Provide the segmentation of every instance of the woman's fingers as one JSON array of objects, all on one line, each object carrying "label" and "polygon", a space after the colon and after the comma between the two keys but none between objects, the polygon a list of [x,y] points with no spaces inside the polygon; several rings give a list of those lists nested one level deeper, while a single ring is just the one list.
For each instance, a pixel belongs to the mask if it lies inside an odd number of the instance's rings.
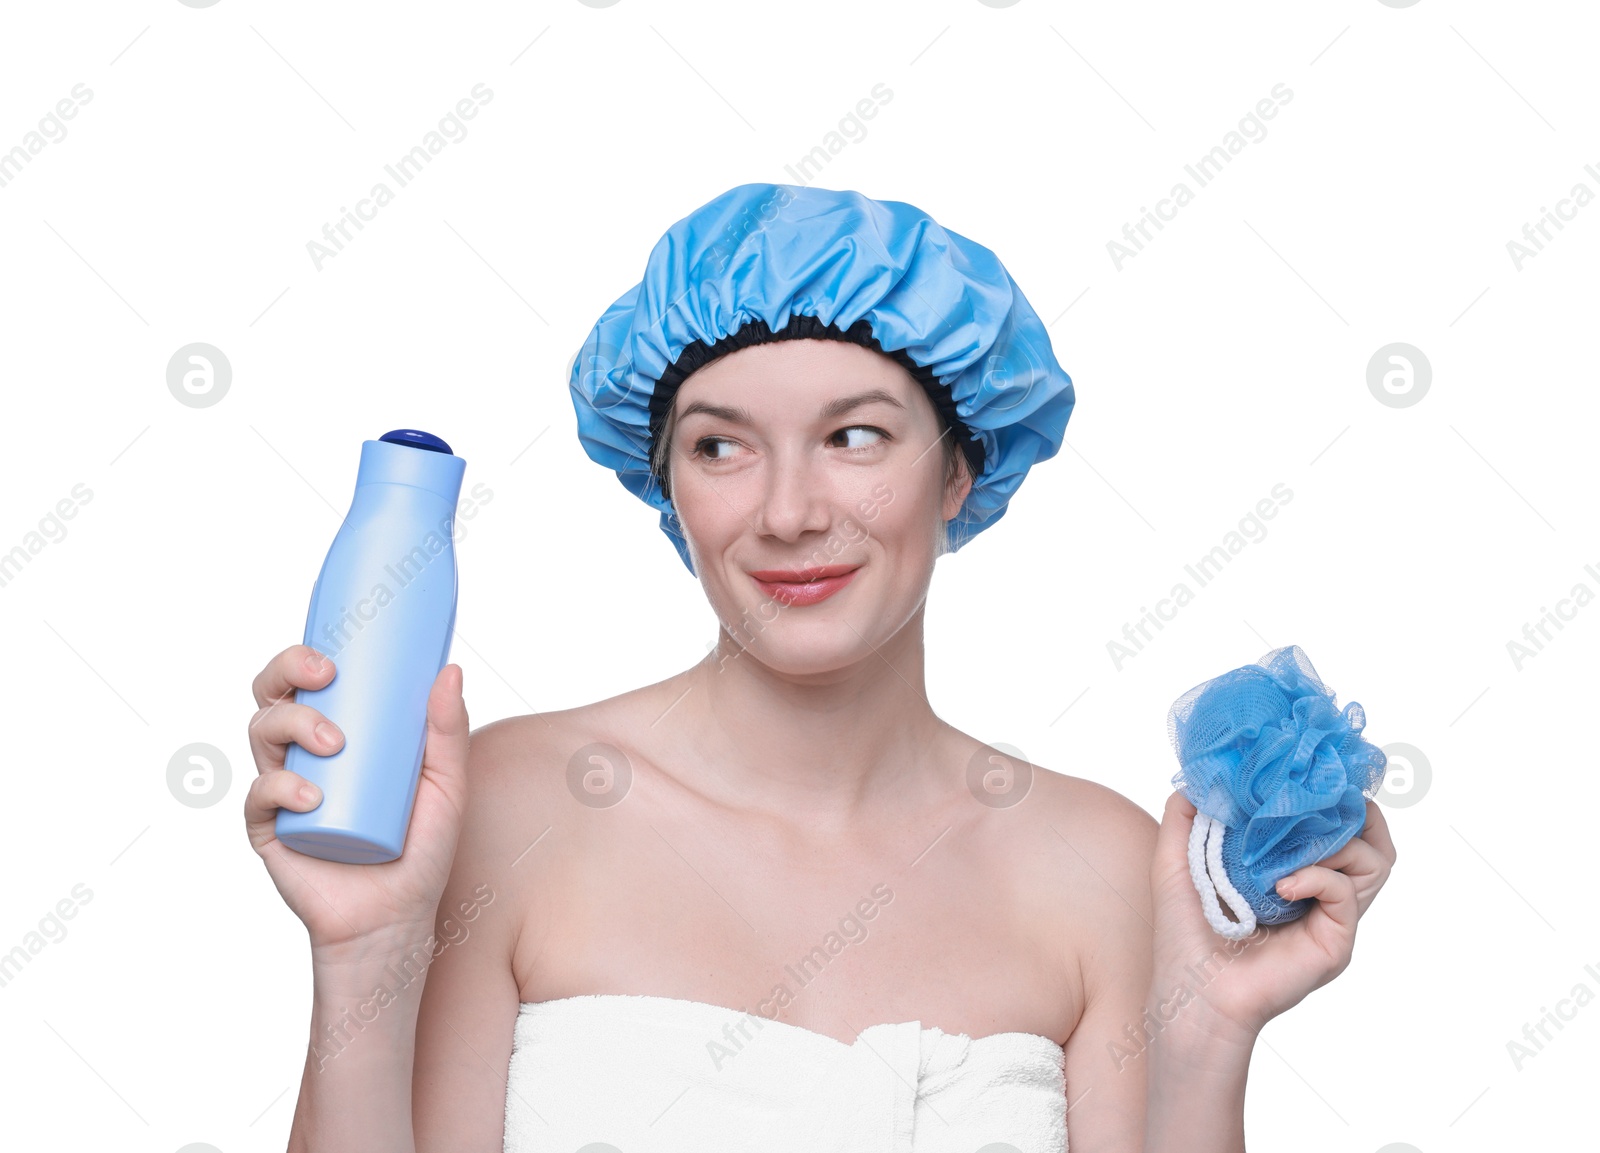
[{"label": "woman's fingers", "polygon": [[1194,806],[1180,790],[1174,790],[1169,796],[1166,803],[1166,811],[1185,818],[1192,818],[1197,812]]},{"label": "woman's fingers", "polygon": [[[1372,824],[1373,817],[1369,811],[1367,833],[1377,832],[1377,844],[1364,835],[1353,838],[1333,854],[1316,863],[1320,866],[1342,872],[1352,879],[1356,888],[1358,911],[1363,915],[1388,878],[1392,867],[1393,851],[1389,846],[1387,828],[1383,826],[1381,813],[1377,815],[1377,825]],[[1369,809],[1376,809],[1376,805],[1369,801]]]},{"label": "woman's fingers", "polygon": [[464,673],[459,665],[448,664],[436,676],[427,705],[423,764],[426,771],[451,787],[458,787],[465,779],[470,733],[470,723],[463,696]]},{"label": "woman's fingers", "polygon": [[1359,837],[1378,849],[1392,867],[1397,859],[1397,852],[1380,804],[1368,799],[1366,823]]},{"label": "woman's fingers", "polygon": [[[1353,936],[1356,923],[1387,881],[1395,858],[1393,843],[1380,807],[1369,799],[1364,831],[1327,858],[1290,874],[1279,883],[1278,892],[1287,899],[1316,898],[1336,928]],[[1167,799],[1158,836],[1153,879],[1156,885],[1188,886],[1188,838],[1196,810],[1180,790],[1172,792]],[[1324,932],[1317,942],[1326,949],[1346,949]]]},{"label": "woman's fingers", "polygon": [[[252,692],[259,708],[248,724],[249,739],[259,774],[283,766],[288,744],[294,742],[319,755],[330,755],[342,745],[343,735],[315,709],[294,701],[295,689],[315,689],[325,687],[336,672],[334,664],[311,647],[300,644],[288,647],[272,658],[252,682]],[[327,724],[329,728],[318,730],[321,724]]]},{"label": "woman's fingers", "polygon": [[244,814],[247,825],[255,826],[274,821],[279,807],[296,811],[304,811],[314,808],[321,800],[320,789],[299,775],[287,769],[261,773],[250,785],[245,796]]},{"label": "woman's fingers", "polygon": [[1276,887],[1278,894],[1288,901],[1314,897],[1318,905],[1297,923],[1304,924],[1305,931],[1327,957],[1331,969],[1319,984],[1332,979],[1348,965],[1360,912],[1355,880],[1342,871],[1311,864],[1280,880]]},{"label": "woman's fingers", "polygon": [[313,707],[286,700],[270,702],[252,716],[249,726],[249,741],[259,774],[283,768],[288,745],[292,742],[319,756],[331,755],[343,745],[343,735],[336,726]]},{"label": "woman's fingers", "polygon": [[1187,846],[1196,810],[1181,791],[1175,790],[1167,798],[1159,827],[1154,858],[1153,880],[1162,883],[1173,873],[1181,872],[1187,877]]},{"label": "woman's fingers", "polygon": [[324,687],[333,677],[335,669],[334,663],[309,646],[298,643],[287,648],[272,658],[252,682],[252,691],[258,708],[267,706],[276,701],[291,698],[295,688],[314,689]]},{"label": "woman's fingers", "polygon": [[1389,861],[1378,848],[1359,836],[1352,839],[1334,853],[1314,863],[1325,867],[1345,872],[1358,880],[1371,877],[1386,878],[1389,871]]}]

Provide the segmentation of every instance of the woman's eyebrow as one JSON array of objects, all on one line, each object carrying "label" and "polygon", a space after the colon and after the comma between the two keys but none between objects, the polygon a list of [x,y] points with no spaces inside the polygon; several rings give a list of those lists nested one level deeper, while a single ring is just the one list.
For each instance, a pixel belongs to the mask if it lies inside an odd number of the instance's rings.
[{"label": "woman's eyebrow", "polygon": [[858,407],[880,402],[887,403],[898,408],[905,407],[892,394],[882,389],[873,389],[862,393],[836,399],[825,406],[821,412],[824,417],[831,418],[840,416]]},{"label": "woman's eyebrow", "polygon": [[[874,403],[887,403],[898,408],[904,408],[903,404],[891,394],[881,389],[872,389],[862,393],[836,398],[823,407],[820,414],[825,418],[835,418],[863,406]],[[742,407],[718,405],[703,401],[694,401],[684,406],[678,415],[680,421],[694,414],[705,414],[731,423],[749,425],[754,422],[748,411]]]},{"label": "woman's eyebrow", "polygon": [[730,423],[748,425],[753,422],[748,411],[742,408],[717,405],[702,401],[694,401],[686,405],[679,411],[678,416],[680,422],[696,414],[705,414]]}]

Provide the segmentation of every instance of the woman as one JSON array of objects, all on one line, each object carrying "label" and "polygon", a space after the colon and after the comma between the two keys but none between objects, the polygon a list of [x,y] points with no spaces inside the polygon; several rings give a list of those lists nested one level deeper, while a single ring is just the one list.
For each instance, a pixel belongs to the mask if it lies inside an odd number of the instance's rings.
[{"label": "woman", "polygon": [[1079,1153],[1243,1149],[1243,1084],[1259,1028],[1348,965],[1356,922],[1386,878],[1395,853],[1376,805],[1360,838],[1280,884],[1281,896],[1317,899],[1311,915],[1232,944],[1207,927],[1186,865],[1192,806],[1174,792],[1159,823],[1110,789],[1007,757],[939,720],[924,694],[923,618],[935,561],[996,521],[1029,467],[1058,450],[1074,395],[1037,317],[994,255],[903,204],[815,188],[745,184],[678,221],[653,251],[642,282],[604,313],[574,367],[572,389],[585,449],[651,505],[722,622],[714,652],[674,677],[580,708],[500,720],[469,735],[459,666],[443,669],[430,696],[423,773],[403,857],[377,866],[340,865],[295,854],[273,839],[275,809],[314,807],[282,760],[288,741],[328,756],[340,738],[293,690],[325,686],[335,670],[301,644],[284,650],[256,677],[251,739],[259,771],[245,804],[250,839],[313,942],[312,1039],[289,1147],[349,1150],[730,1149],[1063,1150]]}]

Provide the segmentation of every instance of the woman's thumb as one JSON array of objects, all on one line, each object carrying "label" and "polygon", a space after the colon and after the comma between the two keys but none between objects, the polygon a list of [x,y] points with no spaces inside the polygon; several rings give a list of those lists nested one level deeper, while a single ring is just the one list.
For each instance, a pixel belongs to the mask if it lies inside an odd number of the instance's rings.
[{"label": "woman's thumb", "polygon": [[434,682],[427,704],[427,730],[422,768],[431,776],[452,784],[464,780],[470,731],[468,715],[462,693],[463,671],[459,665],[447,664]]},{"label": "woman's thumb", "polygon": [[1154,861],[1155,878],[1158,883],[1178,874],[1187,875],[1188,843],[1196,810],[1181,790],[1175,790],[1167,799],[1160,824]]}]

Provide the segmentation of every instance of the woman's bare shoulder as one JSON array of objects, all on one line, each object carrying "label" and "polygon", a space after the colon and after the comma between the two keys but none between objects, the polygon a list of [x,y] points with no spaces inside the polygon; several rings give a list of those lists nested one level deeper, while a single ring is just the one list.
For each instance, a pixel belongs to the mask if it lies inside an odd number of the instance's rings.
[{"label": "woman's bare shoulder", "polygon": [[573,790],[592,785],[596,769],[603,775],[608,761],[627,761],[641,713],[649,706],[647,696],[657,686],[648,686],[571,708],[507,716],[472,730],[469,746],[468,784],[475,801],[482,800],[485,821],[504,815],[520,828],[525,826],[526,806],[537,805],[552,818],[572,807],[564,803],[577,797]]},{"label": "woman's bare shoulder", "polygon": [[973,825],[989,892],[1004,892],[1021,941],[1017,954],[1037,957],[1040,986],[1065,999],[1050,1035],[1065,1037],[1073,1033],[1092,999],[1107,986],[1107,974],[1128,970],[1149,955],[1152,912],[1150,877],[1158,824],[1140,805],[1108,786],[992,751],[991,758],[1010,762],[1015,781],[1027,785],[1021,799],[1002,805],[983,798],[986,808]]},{"label": "woman's bare shoulder", "polygon": [[1159,822],[1139,804],[1111,788],[1092,780],[1033,765],[1035,772],[1035,788],[1043,815],[1066,834],[1070,830],[1081,843],[1097,847],[1108,853],[1142,857],[1141,864],[1147,868],[1155,843]]},{"label": "woman's bare shoulder", "polygon": [[468,745],[467,798],[455,868],[505,894],[519,913],[518,939],[528,926],[521,922],[544,907],[538,896],[571,850],[575,824],[581,824],[582,808],[573,802],[569,764],[586,743],[592,743],[596,729],[592,705],[553,712],[507,716],[472,730]]},{"label": "woman's bare shoulder", "polygon": [[504,717],[473,730],[469,742],[469,786],[474,789],[480,788],[504,801],[508,793],[535,792],[563,781],[566,763],[585,745],[604,741],[612,729],[611,714],[615,712],[615,698],[566,709]]},{"label": "woman's bare shoulder", "polygon": [[[1125,884],[1132,880],[1147,884],[1159,823],[1139,804],[1111,788],[1093,780],[1024,761],[1011,752],[994,748],[959,730],[951,729],[950,762],[966,765],[966,789],[982,803],[984,816],[975,828],[983,831],[982,842],[995,857],[1053,895],[1062,883],[1077,884],[1089,869]],[[988,793],[989,776],[976,777],[973,765],[992,764],[996,793]]]},{"label": "woman's bare shoulder", "polygon": [[469,747],[471,756],[479,759],[491,771],[513,769],[519,765],[524,765],[567,740],[581,727],[585,716],[601,702],[563,710],[513,715],[501,718],[472,730]]},{"label": "woman's bare shoulder", "polygon": [[1030,870],[1029,881],[1040,900],[1062,913],[1086,917],[1093,923],[1108,916],[1118,921],[1129,916],[1149,921],[1151,914],[1149,881],[1160,822],[1130,798],[1095,781],[1031,764],[1032,786],[1020,805],[1031,819],[1033,844],[1042,845],[1046,866]]}]

